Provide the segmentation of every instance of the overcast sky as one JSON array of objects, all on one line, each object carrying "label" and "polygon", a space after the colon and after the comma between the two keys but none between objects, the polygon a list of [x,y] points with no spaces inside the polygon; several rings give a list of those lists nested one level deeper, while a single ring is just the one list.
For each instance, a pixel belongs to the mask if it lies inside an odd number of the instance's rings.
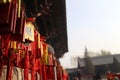
[{"label": "overcast sky", "polygon": [[[105,50],[107,50],[114,54],[115,53],[120,53],[120,0],[66,0],[67,25],[68,40],[68,44],[69,52],[62,58],[61,62],[64,67],[68,66],[68,64],[66,64],[65,65],[64,60],[69,60],[69,57],[72,56],[83,56],[84,52],[85,45],[88,49],[88,50],[98,52],[102,49]],[[69,61],[68,63],[70,63]]]}]

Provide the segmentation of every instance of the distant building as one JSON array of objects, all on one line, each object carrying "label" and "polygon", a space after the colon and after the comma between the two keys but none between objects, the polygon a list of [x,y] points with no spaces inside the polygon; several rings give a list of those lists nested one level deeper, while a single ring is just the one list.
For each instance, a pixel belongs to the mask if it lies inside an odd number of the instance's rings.
[{"label": "distant building", "polygon": [[[115,55],[111,55],[101,56],[91,57],[92,63],[95,68],[95,73],[99,72],[101,74],[105,74],[109,71],[113,73],[115,73],[120,72],[120,68],[119,70],[120,66],[120,54],[113,54]],[[84,58],[78,58],[78,69],[80,69],[82,74],[85,75],[85,72],[84,74],[85,70],[85,65]]]},{"label": "distant building", "polygon": [[[105,76],[108,71],[109,71],[113,73],[120,73],[120,54],[113,54],[115,55],[111,55],[101,56],[91,57],[92,63],[95,68],[95,73],[99,73],[98,72],[102,75]],[[77,74],[80,72],[82,76],[83,79],[84,76],[88,76],[85,74],[85,65],[84,58],[78,58],[78,63],[77,61],[78,66],[79,67],[75,68],[66,69],[67,73],[68,71],[69,79],[71,80],[75,80],[73,78],[79,75]]]}]

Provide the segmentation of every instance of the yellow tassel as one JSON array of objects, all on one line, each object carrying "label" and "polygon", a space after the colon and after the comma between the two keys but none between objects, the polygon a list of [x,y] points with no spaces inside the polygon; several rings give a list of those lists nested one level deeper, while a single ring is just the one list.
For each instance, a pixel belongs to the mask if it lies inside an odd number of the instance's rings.
[{"label": "yellow tassel", "polygon": [[0,0],[0,3],[6,3],[8,1],[6,0]]},{"label": "yellow tassel", "polygon": [[48,45],[46,45],[45,48],[45,63],[48,64]]},{"label": "yellow tassel", "polygon": [[13,49],[16,49],[16,43],[18,42],[14,41],[13,42]]},{"label": "yellow tassel", "polygon": [[41,55],[42,57],[44,53],[43,48],[43,44],[42,43],[40,44],[41,48],[40,46],[41,50]]},{"label": "yellow tassel", "polygon": [[18,0],[18,18],[20,18],[20,14],[21,6],[21,0]]},{"label": "yellow tassel", "polygon": [[40,49],[40,34],[38,32],[38,49]]}]

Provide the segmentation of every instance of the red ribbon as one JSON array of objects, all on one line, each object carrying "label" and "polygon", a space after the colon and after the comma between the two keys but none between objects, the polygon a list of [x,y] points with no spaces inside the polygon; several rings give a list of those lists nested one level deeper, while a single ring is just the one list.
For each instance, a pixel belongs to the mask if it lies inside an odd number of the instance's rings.
[{"label": "red ribbon", "polygon": [[16,52],[15,54],[13,49],[9,49],[8,57],[7,68],[7,73],[6,80],[12,80],[12,73],[14,65],[14,61],[16,60],[16,55],[17,57]]},{"label": "red ribbon", "polygon": [[42,73],[43,77],[43,80],[47,80],[46,69],[45,65],[42,65],[43,69],[42,68],[43,71],[43,75]]},{"label": "red ribbon", "polygon": [[26,51],[24,63],[24,80],[28,80],[29,68],[29,55],[28,48],[27,46]]}]

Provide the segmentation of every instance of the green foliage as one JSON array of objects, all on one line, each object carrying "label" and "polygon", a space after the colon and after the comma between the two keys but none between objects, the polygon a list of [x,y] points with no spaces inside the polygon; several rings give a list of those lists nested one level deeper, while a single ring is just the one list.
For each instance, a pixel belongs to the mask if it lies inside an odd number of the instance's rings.
[{"label": "green foliage", "polygon": [[101,55],[111,55],[111,52],[110,51],[102,50],[101,51]]},{"label": "green foliage", "polygon": [[111,52],[110,51],[102,50],[99,52],[89,51],[88,53],[90,54],[88,54],[90,57],[99,56],[111,55]]},{"label": "green foliage", "polygon": [[84,55],[85,68],[85,73],[88,75],[93,75],[95,71],[95,69],[92,63],[92,61],[88,54],[89,54],[87,50],[85,48],[85,54],[84,52],[85,57]]}]

